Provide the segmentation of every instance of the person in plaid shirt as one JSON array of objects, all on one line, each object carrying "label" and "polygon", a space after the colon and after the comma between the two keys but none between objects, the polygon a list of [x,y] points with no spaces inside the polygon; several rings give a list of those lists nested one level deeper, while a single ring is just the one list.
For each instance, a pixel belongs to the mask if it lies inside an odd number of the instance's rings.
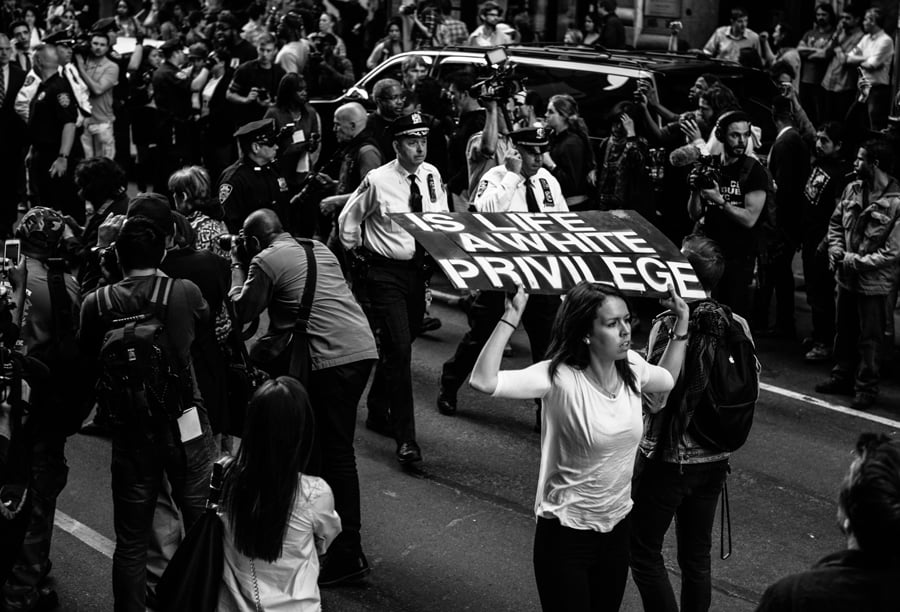
[{"label": "person in plaid shirt", "polygon": [[452,5],[450,0],[442,0],[440,4],[441,16],[441,20],[437,32],[437,39],[442,46],[462,46],[466,44],[469,36],[469,32],[465,23],[452,17]]}]

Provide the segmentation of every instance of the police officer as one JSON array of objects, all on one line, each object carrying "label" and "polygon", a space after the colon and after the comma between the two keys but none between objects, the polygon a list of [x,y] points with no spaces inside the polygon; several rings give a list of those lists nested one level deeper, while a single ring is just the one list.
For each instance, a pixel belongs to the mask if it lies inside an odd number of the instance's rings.
[{"label": "police officer", "polygon": [[67,81],[59,72],[59,61],[55,46],[41,43],[36,49],[34,55],[34,68],[41,80],[30,106],[28,129],[32,145],[26,161],[30,166],[31,187],[41,205],[56,209],[83,222],[84,216],[83,208],[79,205],[73,177],[77,159],[69,159],[79,152],[75,146],[77,107],[72,89]]},{"label": "police officer", "polygon": [[250,122],[238,129],[234,134],[240,146],[241,156],[239,160],[224,170],[219,180],[218,197],[225,210],[225,220],[230,232],[236,233],[240,230],[245,219],[251,212],[263,208],[270,208],[277,212],[284,226],[295,234],[288,206],[291,197],[286,179],[280,173],[274,161],[277,154],[278,137],[273,118]]},{"label": "police officer", "polygon": [[363,270],[357,265],[354,274],[354,289],[360,297],[378,339],[381,353],[369,394],[367,428],[396,437],[397,457],[402,465],[421,460],[421,451],[416,442],[411,374],[411,345],[423,320],[426,271],[423,264],[424,252],[417,247],[413,237],[390,220],[391,213],[448,211],[447,195],[438,170],[426,162],[428,128],[420,113],[412,113],[393,122],[391,126],[396,159],[370,172],[346,205],[339,218],[340,239],[344,247],[351,251],[351,260],[366,262]]},{"label": "police officer", "polygon": [[[549,146],[548,130],[543,127],[523,128],[508,135],[514,147],[506,153],[504,163],[487,171],[478,184],[473,203],[477,211],[488,213],[519,212],[568,212],[566,201],[557,179],[542,166],[542,154]],[[457,391],[469,375],[480,352],[504,312],[504,293],[496,291],[481,291],[472,304],[469,313],[470,330],[462,338],[453,357],[444,364],[443,368],[437,405],[441,414],[454,415],[457,408]],[[531,295],[522,319],[531,347],[532,357],[535,362],[544,358],[549,343],[551,327],[560,302],[559,295]]]},{"label": "police officer", "polygon": [[153,99],[156,106],[158,119],[157,130],[158,154],[162,163],[158,164],[153,183],[155,191],[166,194],[168,190],[168,179],[172,172],[189,162],[188,155],[191,150],[189,122],[192,116],[190,65],[185,66],[187,56],[179,37],[165,42],[160,48],[164,61],[154,73],[152,79]]}]

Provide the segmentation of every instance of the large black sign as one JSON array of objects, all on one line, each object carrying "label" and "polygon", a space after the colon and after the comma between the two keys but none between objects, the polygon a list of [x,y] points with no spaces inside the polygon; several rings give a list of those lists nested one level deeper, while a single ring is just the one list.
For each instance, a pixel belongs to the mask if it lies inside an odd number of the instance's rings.
[{"label": "large black sign", "polygon": [[637,213],[630,211],[593,212],[576,213],[404,213],[392,215],[392,219],[409,232],[434,258],[455,287],[461,289],[501,289],[512,292],[519,281],[528,293],[563,293],[580,281],[608,283],[631,295],[658,296],[665,294],[667,283],[672,283],[684,299],[704,298],[705,294],[691,266],[677,248],[658,230]]}]

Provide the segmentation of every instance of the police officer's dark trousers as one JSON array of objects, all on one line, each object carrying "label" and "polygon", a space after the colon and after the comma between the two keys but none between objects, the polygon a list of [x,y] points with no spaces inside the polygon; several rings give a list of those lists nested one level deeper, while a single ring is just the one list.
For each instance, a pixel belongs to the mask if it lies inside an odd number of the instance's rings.
[{"label": "police officer's dark trousers", "polygon": [[[460,342],[453,357],[444,363],[441,380],[441,387],[446,391],[455,393],[464,383],[470,374],[481,351],[504,312],[505,293],[496,291],[482,291],[471,305],[468,316],[470,328]],[[544,358],[549,343],[552,326],[560,303],[559,295],[531,295],[521,320],[529,338],[533,362]]]},{"label": "police officer's dark trousers", "polygon": [[389,420],[398,443],[415,440],[414,406],[411,376],[411,346],[419,331],[424,313],[425,277],[419,257],[406,261],[393,260],[372,254],[365,280],[366,299],[363,304],[379,347],[379,359],[367,401],[370,419]]}]

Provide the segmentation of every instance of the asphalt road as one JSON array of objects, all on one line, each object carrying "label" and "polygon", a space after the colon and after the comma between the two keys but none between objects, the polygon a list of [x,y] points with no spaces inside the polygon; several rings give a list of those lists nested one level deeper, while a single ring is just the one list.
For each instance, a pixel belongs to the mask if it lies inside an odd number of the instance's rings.
[{"label": "asphalt road", "polygon": [[[533,406],[528,402],[491,400],[465,388],[459,395],[459,413],[454,417],[441,416],[434,406],[440,367],[465,329],[464,315],[458,310],[437,304],[432,309],[443,321],[443,328],[415,342],[413,370],[417,408],[417,430],[425,459],[415,471],[405,471],[394,461],[394,442],[364,429],[365,409],[359,411],[357,443],[363,502],[363,542],[374,571],[363,586],[323,591],[325,611],[525,611],[539,609],[530,561],[534,526],[532,512],[539,457],[539,436],[533,432]],[[890,420],[879,423],[769,391],[762,392],[749,442],[733,456],[729,486],[732,521],[733,554],[727,561],[718,560],[719,525],[714,529],[713,610],[752,611],[766,586],[781,576],[804,569],[824,555],[844,546],[835,521],[836,493],[859,431],[877,431],[896,436],[900,421],[900,392],[895,365],[889,365],[881,404],[870,412]],[[114,539],[109,481],[109,441],[77,435],[68,442],[69,482],[59,500],[59,515],[52,548],[53,582],[65,611],[112,610],[110,542]],[[811,393],[814,383],[827,375],[827,367],[803,364],[799,342],[782,339],[759,339],[764,383],[801,393]],[[512,341],[515,352],[508,366],[524,365],[528,354],[526,337],[519,331]],[[636,590],[629,580],[623,611],[641,610]],[[670,541],[666,553],[677,589],[677,569]]]}]

